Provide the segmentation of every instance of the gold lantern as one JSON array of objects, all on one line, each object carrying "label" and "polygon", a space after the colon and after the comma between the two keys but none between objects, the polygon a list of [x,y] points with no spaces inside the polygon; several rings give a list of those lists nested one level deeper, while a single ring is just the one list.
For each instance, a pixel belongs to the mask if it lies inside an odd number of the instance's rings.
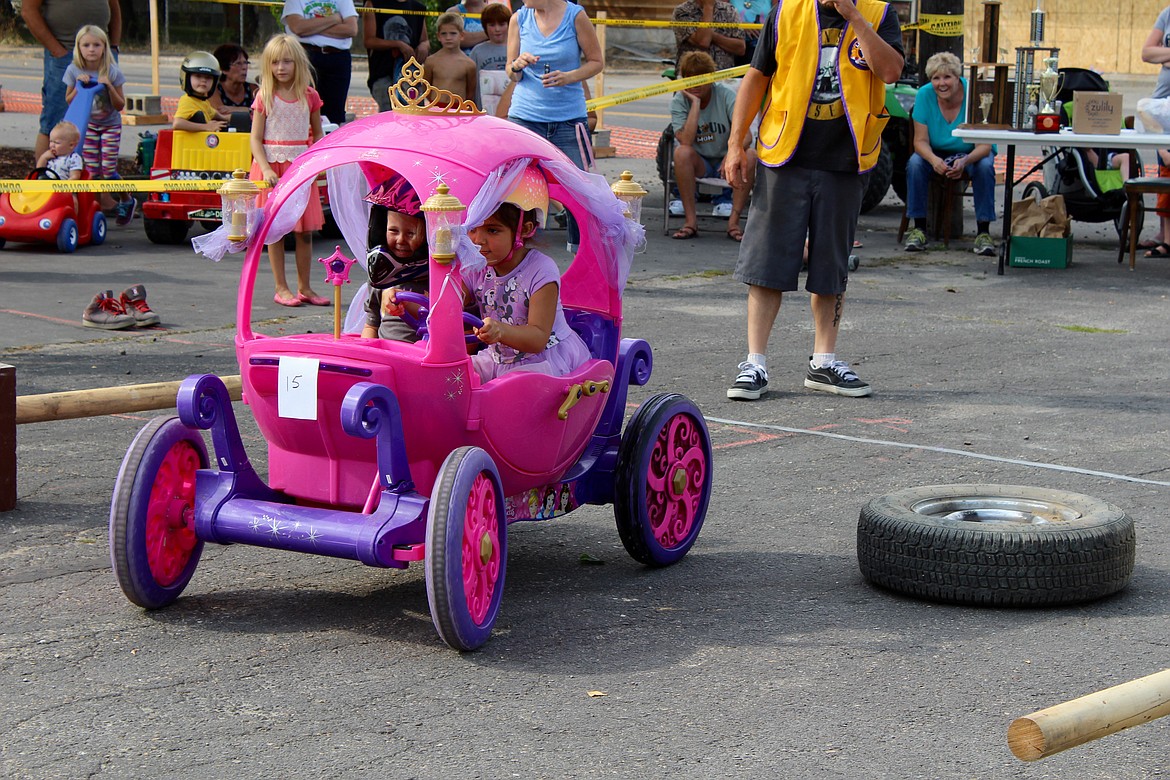
[{"label": "gold lantern", "polygon": [[627,218],[639,223],[643,198],[648,194],[638,183],[634,181],[632,172],[626,170],[621,173],[618,181],[613,184],[611,188],[614,194],[624,205]]},{"label": "gold lantern", "polygon": [[434,192],[421,207],[426,215],[428,240],[431,255],[438,263],[449,264],[455,258],[465,207],[457,197],[450,195],[448,186],[444,183],[440,183]]},{"label": "gold lantern", "polygon": [[232,174],[232,178],[224,183],[218,191],[221,198],[222,206],[221,214],[222,222],[228,232],[228,240],[237,243],[245,241],[254,227],[257,213],[256,198],[260,190],[255,183],[247,179],[247,172],[238,168]]}]

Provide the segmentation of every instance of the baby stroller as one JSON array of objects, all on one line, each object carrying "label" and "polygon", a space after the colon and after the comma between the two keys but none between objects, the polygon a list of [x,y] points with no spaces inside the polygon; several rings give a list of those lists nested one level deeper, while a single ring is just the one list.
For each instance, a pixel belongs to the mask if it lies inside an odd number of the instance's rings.
[{"label": "baby stroller", "polygon": [[[1043,169],[1043,182],[1029,182],[1024,188],[1024,197],[1039,199],[1052,195],[1063,195],[1070,219],[1092,223],[1112,222],[1120,237],[1129,216],[1123,185],[1130,172],[1111,168],[1110,161],[1117,151],[1063,147],[1042,147],[1042,159],[1016,181],[1025,179],[1037,170]],[[1057,95],[1057,101],[1063,104],[1064,119],[1066,123],[1070,121],[1075,93],[1079,91],[1108,92],[1109,84],[1099,73],[1081,68],[1060,68],[1062,88]],[[1138,175],[1142,175],[1141,161],[1136,151],[1130,150],[1128,154],[1132,155]],[[1142,226],[1144,214],[1138,213],[1138,231]]]}]

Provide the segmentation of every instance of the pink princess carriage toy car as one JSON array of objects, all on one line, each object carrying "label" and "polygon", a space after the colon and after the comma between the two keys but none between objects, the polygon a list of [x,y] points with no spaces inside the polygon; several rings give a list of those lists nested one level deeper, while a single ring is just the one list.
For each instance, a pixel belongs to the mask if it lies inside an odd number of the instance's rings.
[{"label": "pink princess carriage toy car", "polygon": [[[433,624],[444,641],[458,650],[473,650],[488,640],[501,604],[511,523],[557,517],[586,504],[613,504],[619,535],[632,558],[651,566],[671,565],[689,552],[704,521],[712,483],[711,445],[702,412],[681,394],[658,394],[643,403],[622,431],[628,385],[648,382],[653,358],[646,341],[621,337],[622,291],[634,247],[644,235],[602,178],[577,170],[559,150],[522,127],[476,112],[470,104],[441,109],[430,103],[436,90],[411,72],[396,87],[400,108],[350,123],[300,155],[267,200],[241,271],[236,344],[245,400],[268,444],[268,484],[255,472],[245,453],[227,390],[213,374],[187,377],[178,396],[178,417],[155,418],[134,438],[117,477],[110,517],[111,558],[118,581],[130,601],[150,610],[168,605],[187,587],[206,542],[249,544],[356,560],[371,566],[400,568],[422,561]],[[431,297],[419,326],[427,335],[418,343],[312,333],[270,337],[253,332],[250,314],[254,279],[265,245],[295,224],[313,181],[324,171],[332,192],[349,196],[334,208],[353,255],[365,251],[365,193],[395,174],[405,177],[427,206]],[[518,371],[481,383],[468,355],[461,299],[453,275],[477,253],[464,233],[495,211],[503,196],[534,171],[581,223],[582,244],[560,283],[565,317],[589,348],[592,358],[566,377]],[[215,458],[210,460],[200,430],[210,430]]]}]

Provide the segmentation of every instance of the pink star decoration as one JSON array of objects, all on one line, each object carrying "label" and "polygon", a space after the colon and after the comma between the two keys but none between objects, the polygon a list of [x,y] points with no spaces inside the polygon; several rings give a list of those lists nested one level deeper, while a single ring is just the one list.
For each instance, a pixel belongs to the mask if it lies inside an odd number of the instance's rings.
[{"label": "pink star decoration", "polygon": [[327,258],[319,258],[319,262],[325,264],[327,270],[326,281],[338,287],[350,282],[349,277],[350,268],[357,260],[345,256],[341,251],[339,246],[335,246],[335,252]]}]

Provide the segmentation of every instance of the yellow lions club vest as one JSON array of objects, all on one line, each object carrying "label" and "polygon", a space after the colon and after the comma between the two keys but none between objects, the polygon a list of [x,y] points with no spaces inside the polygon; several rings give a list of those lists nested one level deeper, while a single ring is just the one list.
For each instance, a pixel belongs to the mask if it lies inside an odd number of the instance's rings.
[{"label": "yellow lions club vest", "polygon": [[[881,132],[890,118],[885,109],[885,84],[868,68],[851,24],[838,31],[826,30],[825,34],[839,34],[836,69],[840,84],[841,100],[833,103],[815,103],[812,97],[819,77],[822,37],[816,0],[781,0],[777,16],[776,71],[771,79],[759,130],[758,151],[760,162],[773,167],[784,165],[790,160],[798,144],[804,124],[813,115],[826,119],[839,117],[842,113],[847,117],[857,155],[859,174],[868,171],[876,164],[881,148]],[[865,20],[877,30],[889,5],[879,0],[857,0],[856,5]]]}]

